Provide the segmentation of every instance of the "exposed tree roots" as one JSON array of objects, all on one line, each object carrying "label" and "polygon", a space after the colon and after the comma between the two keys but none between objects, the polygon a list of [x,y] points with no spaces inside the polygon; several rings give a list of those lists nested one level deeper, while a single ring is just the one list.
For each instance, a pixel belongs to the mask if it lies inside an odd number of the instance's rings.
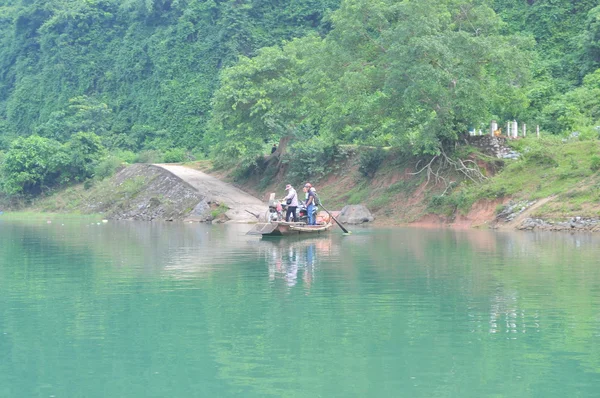
[{"label": "exposed tree roots", "polygon": [[433,156],[427,164],[419,169],[420,160],[416,166],[418,170],[410,175],[417,175],[425,172],[427,176],[427,181],[426,186],[433,179],[437,185],[442,181],[445,185],[445,189],[441,196],[444,196],[457,182],[452,180],[448,177],[443,175],[443,171],[451,168],[467,179],[475,183],[479,183],[488,179],[481,171],[476,163],[472,160],[453,159],[446,154],[442,148],[439,155]]}]

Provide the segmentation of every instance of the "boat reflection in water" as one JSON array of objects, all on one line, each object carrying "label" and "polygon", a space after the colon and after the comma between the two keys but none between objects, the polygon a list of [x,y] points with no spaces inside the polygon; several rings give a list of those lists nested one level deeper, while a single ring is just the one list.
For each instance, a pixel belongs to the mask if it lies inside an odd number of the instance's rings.
[{"label": "boat reflection in water", "polygon": [[297,285],[301,280],[307,290],[311,290],[310,289],[315,277],[315,273],[321,262],[334,255],[335,247],[330,237],[324,236],[317,238],[266,240],[261,241],[261,250],[268,265],[269,275],[269,280],[275,283],[278,281],[284,281],[286,286],[291,288]]}]

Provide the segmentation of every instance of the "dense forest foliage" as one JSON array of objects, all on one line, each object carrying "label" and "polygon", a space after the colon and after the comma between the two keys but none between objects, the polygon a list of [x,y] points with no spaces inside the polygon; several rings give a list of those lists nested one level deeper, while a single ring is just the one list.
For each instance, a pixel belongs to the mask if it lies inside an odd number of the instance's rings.
[{"label": "dense forest foliage", "polygon": [[147,0],[0,0],[0,152],[4,193],[38,193],[48,187],[105,175],[120,161],[179,161],[191,155],[251,161],[281,139],[304,158],[321,159],[324,152],[334,155],[337,143],[397,146],[412,154],[432,154],[472,129],[486,128],[490,120],[520,120],[554,134],[578,131],[582,137],[597,137],[600,119],[600,9],[593,0]]}]

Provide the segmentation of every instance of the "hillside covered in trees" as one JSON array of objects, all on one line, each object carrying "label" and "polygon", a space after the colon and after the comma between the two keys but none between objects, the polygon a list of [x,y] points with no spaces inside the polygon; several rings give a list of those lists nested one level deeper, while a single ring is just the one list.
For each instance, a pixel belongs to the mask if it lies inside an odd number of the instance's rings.
[{"label": "hillside covered in trees", "polygon": [[111,0],[0,0],[0,129],[1,191],[8,195],[34,195],[56,186],[108,176],[121,161],[179,161],[200,156],[249,166],[275,142],[290,143],[284,162],[302,159],[303,170],[290,169],[292,179],[318,174],[320,165],[335,156],[339,144],[398,147],[408,155],[429,156],[449,147],[470,129],[485,129],[491,119],[502,121],[516,119],[556,135],[577,132],[582,139],[597,139],[600,113],[600,8],[591,0]]}]

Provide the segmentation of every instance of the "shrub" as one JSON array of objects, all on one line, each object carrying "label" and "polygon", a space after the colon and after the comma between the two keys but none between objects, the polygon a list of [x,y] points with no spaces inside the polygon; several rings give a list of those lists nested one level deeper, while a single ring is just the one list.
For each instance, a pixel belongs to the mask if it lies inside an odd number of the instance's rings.
[{"label": "shrub", "polygon": [[450,216],[457,211],[465,212],[468,211],[474,202],[474,198],[463,191],[459,191],[448,195],[438,195],[430,197],[428,207],[431,212],[440,214],[441,213]]},{"label": "shrub", "polygon": [[91,179],[89,179],[85,181],[83,185],[85,190],[87,190],[91,189],[93,185],[93,180]]},{"label": "shrub", "polygon": [[211,210],[211,215],[213,219],[215,219],[219,218],[226,213],[229,209],[228,207],[223,204],[219,204],[219,206]]},{"label": "shrub", "polygon": [[159,163],[163,161],[163,153],[157,150],[147,150],[140,152],[137,156],[136,163]]},{"label": "shrub", "polygon": [[134,152],[127,150],[119,150],[117,151],[112,151],[114,157],[118,158],[123,162],[129,164],[135,163],[137,158],[137,156]]},{"label": "shrub", "polygon": [[532,150],[524,155],[524,158],[528,164],[533,164],[544,167],[558,167],[558,162],[554,158],[551,153],[548,153],[542,150]]},{"label": "shrub", "polygon": [[377,211],[385,207],[389,206],[389,205],[391,201],[391,197],[388,193],[383,193],[370,201],[369,204],[369,208],[373,211]]},{"label": "shrub", "polygon": [[94,178],[97,180],[102,180],[115,174],[116,171],[122,166],[123,162],[119,157],[111,155],[105,158],[97,164],[94,170]]},{"label": "shrub", "polygon": [[[390,185],[386,190],[386,192],[393,194],[395,194],[406,191],[412,187],[412,184],[404,180],[400,180]],[[416,177],[415,180],[417,180],[418,181]]]},{"label": "shrub", "polygon": [[447,197],[445,196],[439,195],[435,195],[430,198],[429,202],[429,206],[430,210],[435,210],[442,207],[446,205],[447,201]]},{"label": "shrub", "polygon": [[599,170],[600,170],[600,156],[594,155],[591,158],[591,160],[590,169],[595,172]]},{"label": "shrub", "polygon": [[359,162],[359,171],[363,176],[368,177],[373,177],[376,172],[384,160],[386,155],[385,151],[381,148],[378,148],[374,150],[366,150],[360,155]]},{"label": "shrub", "polygon": [[507,192],[506,187],[499,185],[493,185],[493,184],[488,186],[481,189],[479,194],[481,198],[492,199],[502,198],[507,195]]},{"label": "shrub", "polygon": [[164,155],[163,161],[167,163],[178,163],[182,162],[186,160],[186,150],[182,148],[175,148],[167,151]]}]

